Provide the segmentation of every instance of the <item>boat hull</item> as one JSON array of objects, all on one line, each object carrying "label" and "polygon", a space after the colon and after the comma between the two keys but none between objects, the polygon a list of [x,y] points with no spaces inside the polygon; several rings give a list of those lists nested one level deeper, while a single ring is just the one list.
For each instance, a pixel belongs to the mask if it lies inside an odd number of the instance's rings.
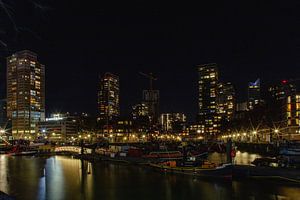
[{"label": "boat hull", "polygon": [[38,153],[35,151],[30,151],[28,152],[22,152],[10,153],[7,155],[14,156],[32,156]]},{"label": "boat hull", "polygon": [[272,179],[279,179],[295,183],[300,184],[300,176],[299,169],[289,168],[269,167],[248,166],[246,165],[235,165],[233,169],[233,178],[251,178]]},{"label": "boat hull", "polygon": [[205,177],[222,178],[231,179],[232,177],[232,165],[230,164],[224,165],[220,167],[209,169],[193,167],[170,167],[157,164],[149,164],[150,167],[161,172],[169,173],[180,174],[190,175],[198,177]]}]

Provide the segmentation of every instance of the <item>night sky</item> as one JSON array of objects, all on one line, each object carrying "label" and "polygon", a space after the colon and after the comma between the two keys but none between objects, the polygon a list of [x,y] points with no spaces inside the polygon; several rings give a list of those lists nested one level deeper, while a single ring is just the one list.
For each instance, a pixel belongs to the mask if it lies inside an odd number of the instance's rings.
[{"label": "night sky", "polygon": [[209,4],[185,5],[183,0],[180,5],[173,2],[162,4],[155,4],[151,1],[133,1],[129,5],[128,1],[63,1],[40,1],[43,7],[25,0],[21,2],[12,0],[13,18],[19,30],[15,31],[8,17],[0,9],[0,39],[6,43],[7,47],[0,45],[1,73],[1,91],[4,98],[5,70],[5,57],[18,50],[27,49],[34,51],[38,54],[40,62],[46,65],[46,108],[48,113],[55,111],[85,112],[96,114],[98,76],[108,71],[120,75],[121,103],[121,113],[127,115],[132,105],[141,101],[142,95],[142,90],[148,88],[148,80],[141,76],[139,72],[153,72],[158,79],[153,86],[161,92],[161,112],[185,112],[192,121],[197,113],[197,81],[198,77],[196,65],[211,62],[219,63],[221,81],[232,81],[237,91],[238,100],[243,101],[246,97],[247,82],[260,78],[266,87],[272,80],[288,79],[300,77],[300,4],[295,1],[276,3],[259,3],[240,1],[227,1],[223,3],[217,2]]}]

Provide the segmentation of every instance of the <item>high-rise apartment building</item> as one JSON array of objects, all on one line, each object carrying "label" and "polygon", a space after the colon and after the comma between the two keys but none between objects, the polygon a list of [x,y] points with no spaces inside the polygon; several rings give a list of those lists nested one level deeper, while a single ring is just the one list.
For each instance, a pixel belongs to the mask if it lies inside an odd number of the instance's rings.
[{"label": "high-rise apartment building", "polygon": [[220,120],[221,118],[218,112],[217,98],[218,92],[218,87],[219,75],[218,71],[217,64],[213,63],[209,63],[211,64],[198,65],[199,80],[198,85],[199,83],[199,99],[198,103],[199,105],[198,122],[200,129],[196,132],[204,134],[207,136],[217,135],[220,131]]},{"label": "high-rise apartment building", "polygon": [[98,100],[99,120],[104,123],[109,121],[120,115],[119,94],[119,77],[111,73],[105,73],[104,76],[100,77],[100,83],[99,85]]},{"label": "high-rise apartment building", "polygon": [[37,122],[45,120],[45,70],[44,65],[40,64],[37,59],[37,55],[31,51],[25,50],[24,51],[20,51],[7,58],[7,117],[12,120],[12,136],[17,139],[22,138],[26,138],[30,139],[35,137],[35,127]]},{"label": "high-rise apartment building", "polygon": [[226,121],[230,121],[233,117],[235,109],[236,102],[235,99],[235,91],[233,85],[229,82],[225,83],[219,83],[218,86],[218,96],[217,100],[218,106],[218,111],[222,118],[228,120]]},{"label": "high-rise apartment building", "polygon": [[261,96],[260,92],[261,90],[260,79],[258,79],[254,82],[249,82],[248,87],[248,106],[249,110],[252,110],[255,106],[260,104],[261,102]]}]

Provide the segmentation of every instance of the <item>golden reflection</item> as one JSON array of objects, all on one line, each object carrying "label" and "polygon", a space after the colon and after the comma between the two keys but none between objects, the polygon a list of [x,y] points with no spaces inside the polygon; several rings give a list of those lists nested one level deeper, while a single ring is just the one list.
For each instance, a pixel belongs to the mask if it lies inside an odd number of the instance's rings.
[{"label": "golden reflection", "polygon": [[7,170],[8,172],[7,160],[5,156],[4,155],[0,155],[0,191],[2,191],[6,193],[10,192],[9,191],[8,176]]}]

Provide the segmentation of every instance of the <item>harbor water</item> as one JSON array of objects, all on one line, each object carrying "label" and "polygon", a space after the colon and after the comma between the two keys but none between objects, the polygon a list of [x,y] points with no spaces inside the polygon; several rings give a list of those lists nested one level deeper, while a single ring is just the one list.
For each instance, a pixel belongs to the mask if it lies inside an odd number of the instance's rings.
[{"label": "harbor water", "polygon": [[[232,181],[214,180],[195,178],[188,176],[167,174],[156,172],[146,168],[136,166],[103,162],[95,163],[91,163],[65,156],[39,157],[16,157],[0,155],[0,190],[15,197],[17,199],[32,200],[36,199],[59,200],[103,199],[114,200],[133,200],[150,199],[160,200],[195,199],[214,200],[249,199],[300,200],[300,187],[295,185],[290,185],[273,181],[258,181],[250,180]],[[259,155],[237,152],[236,162],[239,164],[248,164]],[[225,155],[213,154],[209,158],[218,162],[223,162]]]}]

